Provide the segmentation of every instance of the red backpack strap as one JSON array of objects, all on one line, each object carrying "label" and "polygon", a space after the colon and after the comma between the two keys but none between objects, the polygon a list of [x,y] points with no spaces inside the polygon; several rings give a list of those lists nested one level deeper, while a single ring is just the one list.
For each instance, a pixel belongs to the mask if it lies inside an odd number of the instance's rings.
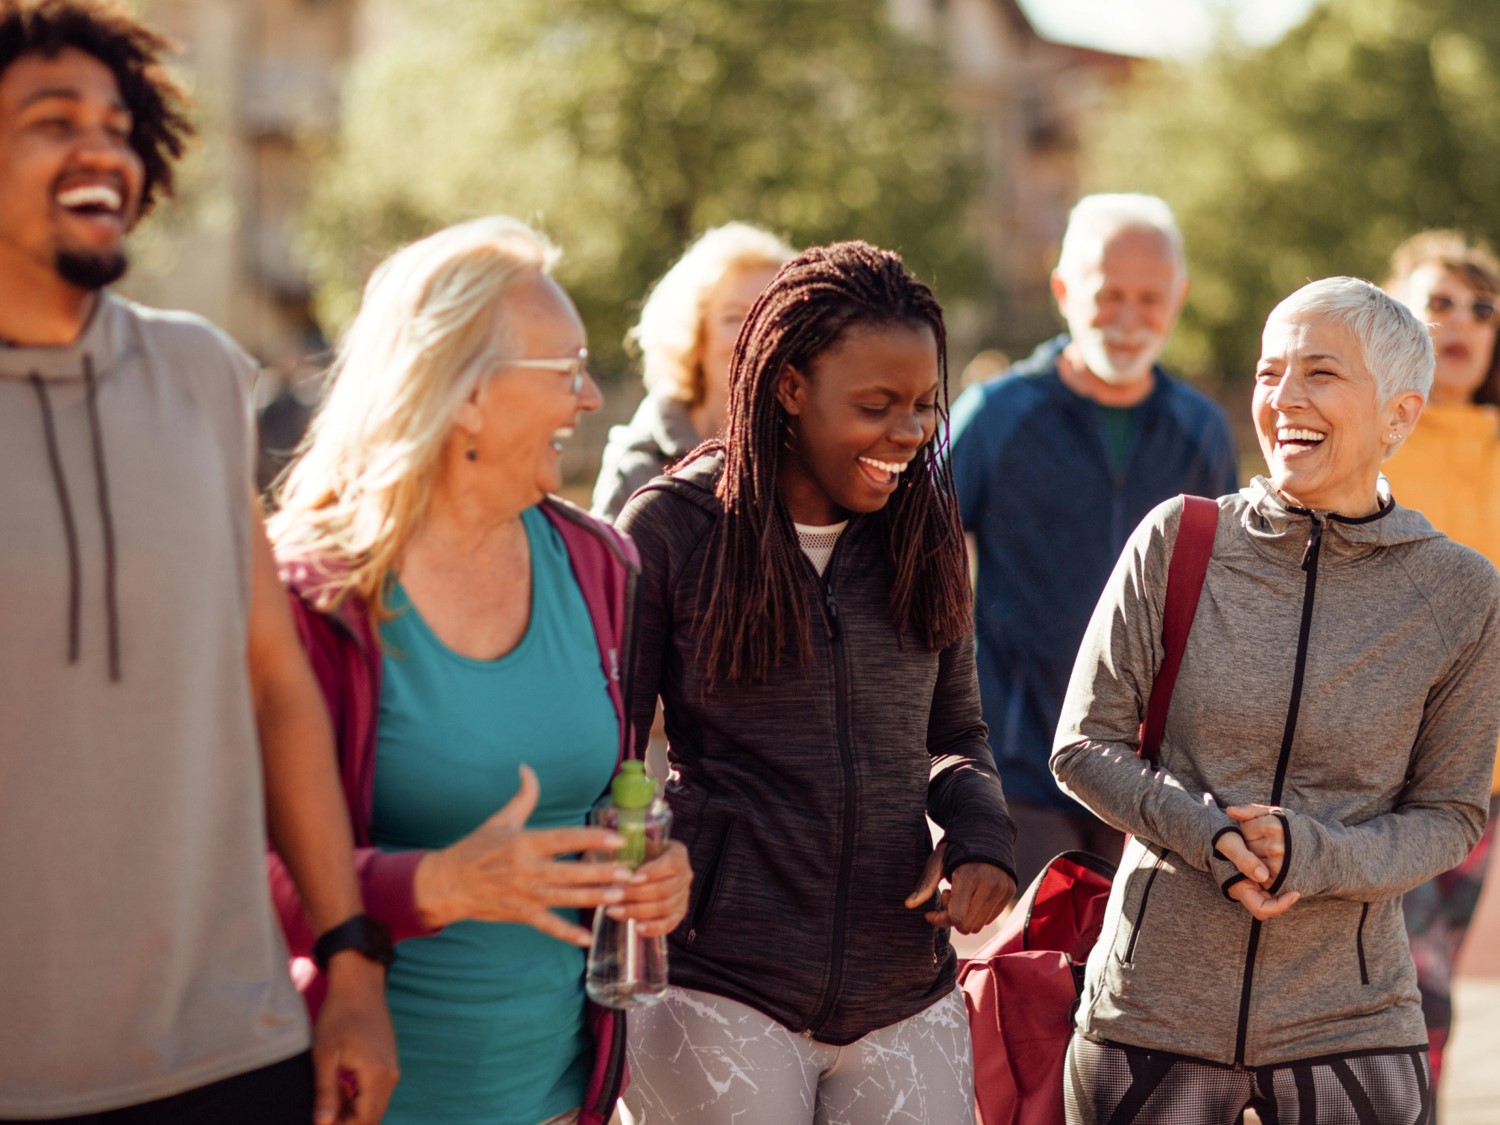
[{"label": "red backpack strap", "polygon": [[1154,681],[1141,730],[1139,755],[1154,765],[1158,759],[1171,697],[1199,600],[1217,529],[1219,509],[1216,501],[1202,497],[1184,495],[1182,516],[1169,567],[1162,632],[1164,652],[1162,665]]}]

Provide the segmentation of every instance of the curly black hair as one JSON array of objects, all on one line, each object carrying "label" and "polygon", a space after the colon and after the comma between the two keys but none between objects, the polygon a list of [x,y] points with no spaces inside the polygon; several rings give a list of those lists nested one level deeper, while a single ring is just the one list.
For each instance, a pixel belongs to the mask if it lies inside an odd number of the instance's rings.
[{"label": "curly black hair", "polygon": [[171,76],[161,56],[176,50],[171,40],[145,26],[113,0],[0,0],[0,74],[20,57],[34,55],[52,58],[71,47],[94,57],[111,70],[133,121],[129,142],[145,168],[140,213],[143,217],[160,196],[172,196],[175,187],[173,165],[196,133],[188,114],[190,99]]}]

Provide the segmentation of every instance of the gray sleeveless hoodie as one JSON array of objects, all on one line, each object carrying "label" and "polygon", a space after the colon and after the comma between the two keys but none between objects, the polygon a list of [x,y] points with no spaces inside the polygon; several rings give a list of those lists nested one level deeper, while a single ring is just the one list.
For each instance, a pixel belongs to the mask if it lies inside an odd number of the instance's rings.
[{"label": "gray sleeveless hoodie", "polygon": [[[1159,505],[1132,535],[1101,598],[1078,656],[1055,741],[1051,768],[1064,789],[1111,824],[1134,834],[1112,889],[1101,938],[1090,959],[1076,1026],[1087,1037],[1244,1066],[1263,1066],[1363,1050],[1425,1046],[1426,1036],[1400,905],[1401,893],[1460,862],[1483,831],[1500,711],[1500,579],[1484,557],[1445,538],[1420,515],[1382,497],[1383,510],[1360,521],[1287,507],[1262,477],[1237,494],[1222,497],[1214,550],[1168,717],[1157,773],[1136,758],[1137,730],[1162,653],[1160,635],[1167,568],[1182,512],[1180,498]],[[1237,871],[1214,851],[1214,840],[1232,825],[1223,807],[1252,801],[1282,806],[1290,845],[1278,888],[1303,896],[1283,917],[1259,923],[1223,891]]]}]

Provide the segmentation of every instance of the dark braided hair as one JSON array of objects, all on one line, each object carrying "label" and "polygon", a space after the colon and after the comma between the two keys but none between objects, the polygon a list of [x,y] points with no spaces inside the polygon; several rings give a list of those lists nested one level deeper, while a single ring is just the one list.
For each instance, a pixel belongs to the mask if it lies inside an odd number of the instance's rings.
[{"label": "dark braided hair", "polygon": [[802,666],[811,658],[810,621],[799,578],[804,564],[791,520],[780,500],[777,480],[788,421],[775,392],[788,364],[808,375],[814,362],[856,327],[927,327],[935,337],[940,374],[937,430],[906,471],[902,485],[878,513],[893,575],[889,617],[900,641],[911,626],[930,650],[939,650],[972,630],[972,599],[966,555],[946,448],[946,337],[941,308],[930,289],[907,271],[898,255],[858,240],[810,248],[784,266],[752,307],[737,339],[732,363],[729,412],[724,439],[705,443],[703,451],[723,452],[725,467],[716,491],[725,511],[714,530],[704,577],[709,591],[703,627],[709,682],[763,682],[778,662],[789,637],[794,639]]},{"label": "dark braided hair", "polygon": [[173,49],[170,41],[139,22],[113,0],[0,0],[0,73],[24,55],[54,58],[69,47],[95,57],[111,71],[133,119],[129,143],[143,163],[144,176],[140,215],[147,214],[158,196],[174,194],[173,162],[181,156],[195,132],[187,112],[187,95],[169,74],[161,56]]}]

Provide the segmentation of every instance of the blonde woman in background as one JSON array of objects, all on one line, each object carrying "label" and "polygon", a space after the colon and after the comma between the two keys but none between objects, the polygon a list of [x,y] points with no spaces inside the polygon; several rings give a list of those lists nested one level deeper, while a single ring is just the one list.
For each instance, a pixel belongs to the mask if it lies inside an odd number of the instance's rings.
[{"label": "blonde woman in background", "polygon": [[[620,842],[584,821],[628,743],[619,670],[624,661],[636,552],[614,529],[557,499],[560,449],[580,414],[599,408],[600,394],[588,372],[585,329],[568,295],[548,276],[557,251],[517,220],[493,216],[449,228],[402,249],[376,271],[338,357],[329,391],[299,458],[279,487],[272,535],[300,634],[333,717],[365,908],[401,942],[386,984],[403,1076],[385,1122],[483,1121],[492,1125],[608,1121],[622,1080],[622,1021],[584,1003],[584,908],[602,908],[640,922],[644,933],[666,934],[683,915],[690,876],[681,844],[632,875],[610,863],[571,862],[567,856]],[[312,943],[295,892],[273,859],[271,880],[291,951],[306,955]]]},{"label": "blonde woman in background", "polygon": [[[1384,468],[1400,504],[1423,512],[1436,528],[1500,565],[1500,417],[1496,346],[1500,263],[1486,245],[1470,243],[1460,232],[1439,230],[1421,233],[1407,240],[1394,253],[1386,289],[1426,322],[1434,343],[1436,370],[1429,402],[1415,431]],[[1490,822],[1481,841],[1460,866],[1408,892],[1403,903],[1428,1030],[1433,1073],[1436,1080],[1452,1022],[1451,983],[1455,962],[1475,912],[1491,848],[1496,802],[1492,795]],[[1500,791],[1500,775],[1497,771],[1494,790]]]},{"label": "blonde woman in background", "polygon": [[722,428],[727,409],[730,359],[738,333],[752,304],[795,251],[780,238],[750,224],[735,222],[706,231],[656,285],[643,307],[640,319],[626,339],[641,351],[647,395],[628,425],[612,427],[593,495],[593,514],[613,521],[633,492]]}]

